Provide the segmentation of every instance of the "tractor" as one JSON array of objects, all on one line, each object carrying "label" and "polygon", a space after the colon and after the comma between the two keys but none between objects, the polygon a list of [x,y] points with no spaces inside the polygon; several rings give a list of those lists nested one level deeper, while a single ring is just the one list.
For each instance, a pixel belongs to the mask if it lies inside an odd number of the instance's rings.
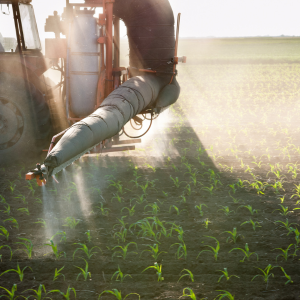
[{"label": "tractor", "polygon": [[[55,38],[45,40],[45,57],[41,52],[41,47],[31,0],[0,0],[2,14],[0,22],[4,23],[4,18],[11,21],[6,28],[15,28],[15,40],[5,32],[0,35],[0,163],[10,163],[22,157],[32,156],[43,149],[46,140],[55,128],[55,134],[52,139],[44,163],[25,175],[27,180],[36,178],[41,186],[49,178],[89,151],[100,152],[121,151],[134,149],[134,146],[123,146],[140,142],[141,135],[133,137],[127,133],[124,127],[126,123],[131,122],[141,127],[144,120],[150,120],[149,130],[154,119],[179,98],[180,88],[176,78],[177,74],[176,65],[180,62],[186,62],[186,57],[177,57],[180,15],[177,20],[177,33],[175,38],[174,17],[173,12],[168,0],[86,0],[82,3],[72,3],[66,0],[66,6],[61,16],[56,12],[47,18],[44,31],[55,33]],[[129,67],[120,67],[120,19],[126,24],[129,44]],[[51,88],[42,74],[51,67],[61,72],[61,82]],[[56,113],[64,114],[68,126],[57,133]],[[60,90],[59,95],[63,104],[56,112],[53,106],[53,94],[56,89]],[[95,17],[95,8],[102,8],[102,13]],[[126,135],[130,140],[120,140],[120,134]]]}]

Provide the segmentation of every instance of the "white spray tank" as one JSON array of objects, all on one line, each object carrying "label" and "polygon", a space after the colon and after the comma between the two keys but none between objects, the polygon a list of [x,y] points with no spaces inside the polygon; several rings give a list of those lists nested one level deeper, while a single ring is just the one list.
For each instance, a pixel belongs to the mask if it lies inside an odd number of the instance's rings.
[{"label": "white spray tank", "polygon": [[92,10],[83,9],[85,10],[77,10],[71,26],[69,59],[69,76],[67,76],[70,92],[70,103],[72,112],[78,117],[84,117],[92,113],[95,109],[97,93],[97,87],[99,72],[99,45],[97,42],[99,35],[97,21],[93,16],[95,12]]}]

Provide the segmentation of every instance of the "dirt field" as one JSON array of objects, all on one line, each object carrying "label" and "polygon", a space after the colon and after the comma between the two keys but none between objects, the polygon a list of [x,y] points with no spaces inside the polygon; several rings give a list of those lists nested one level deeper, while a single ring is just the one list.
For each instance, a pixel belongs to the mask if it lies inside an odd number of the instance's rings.
[{"label": "dirt field", "polygon": [[[13,284],[17,285],[16,295],[39,299],[31,289],[37,290],[42,283],[51,299],[66,299],[58,291],[65,294],[70,287],[70,299],[84,299],[97,299],[103,291],[116,289],[122,293],[123,300],[128,293],[138,293],[142,299],[177,299],[183,295],[183,288],[187,294],[195,293],[195,299],[214,299],[225,291],[236,299],[280,299],[291,300],[300,297],[299,250],[300,235],[298,230],[300,202],[300,159],[299,122],[300,96],[299,39],[244,39],[224,40],[182,40],[180,54],[187,54],[189,64],[179,67],[179,81],[183,91],[176,104],[156,120],[153,127],[134,152],[85,156],[57,175],[59,185],[52,181],[42,188],[37,187],[34,182],[25,182],[24,175],[40,159],[0,170],[0,265],[0,286],[12,292]],[[25,268],[23,282],[15,271],[18,266]],[[118,266],[125,277],[123,282],[115,280]],[[106,293],[99,299],[117,299],[114,295]],[[252,254],[248,260],[243,251],[248,246]],[[228,281],[223,274],[224,268],[233,276]],[[155,263],[162,267],[161,274],[154,269]],[[139,299],[138,295],[132,294],[127,299]],[[32,253],[24,246],[32,244]],[[61,274],[54,280],[56,268]],[[9,295],[1,287],[0,295]],[[156,257],[156,246],[160,255]]]}]

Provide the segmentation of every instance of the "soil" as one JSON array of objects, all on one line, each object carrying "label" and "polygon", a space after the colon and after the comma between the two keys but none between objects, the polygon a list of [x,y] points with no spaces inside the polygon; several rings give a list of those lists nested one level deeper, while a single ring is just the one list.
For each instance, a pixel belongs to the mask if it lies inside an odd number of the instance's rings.
[{"label": "soil", "polygon": [[[239,178],[253,182],[251,175],[242,170],[236,158],[230,155],[219,157],[215,162],[205,152],[200,156],[203,167],[196,158],[199,145],[192,144],[187,151],[182,146],[187,139],[196,139],[192,127],[183,127],[180,133],[168,133],[168,141],[176,137],[175,147],[182,155],[161,158],[156,156],[121,155],[85,156],[57,176],[58,184],[51,180],[43,188],[35,187],[34,195],[23,179],[24,172],[29,166],[16,166],[1,170],[1,194],[12,209],[9,215],[1,212],[2,223],[9,232],[8,242],[1,236],[1,246],[8,245],[13,249],[13,257],[10,261],[10,251],[5,247],[1,249],[2,261],[0,265],[0,272],[12,269],[30,267],[25,270],[24,280],[20,282],[18,274],[11,272],[1,275],[1,286],[10,290],[15,283],[18,287],[17,295],[33,295],[32,291],[23,292],[28,289],[36,289],[43,283],[47,291],[60,290],[65,293],[68,287],[75,287],[78,299],[96,299],[103,290],[121,289],[123,297],[131,292],[140,294],[142,299],[178,299],[186,287],[192,288],[198,299],[213,299],[219,294],[218,290],[226,290],[235,295],[235,299],[295,299],[299,294],[298,283],[300,279],[297,256],[289,256],[287,261],[277,255],[283,253],[275,248],[286,248],[291,244],[295,244],[295,234],[290,234],[275,221],[288,219],[290,223],[298,223],[299,214],[296,210],[283,217],[279,211],[280,197],[285,196],[283,206],[291,207],[297,201],[291,198],[296,181],[286,172],[285,190],[277,194],[268,186],[263,194],[258,194],[245,183],[245,187],[229,194],[229,184],[236,183]],[[152,217],[150,204],[157,203],[159,210],[156,216],[170,230],[172,221],[184,229],[183,240],[187,247],[187,257],[176,257],[178,234],[174,229],[171,237],[162,236],[156,240],[138,233],[138,227],[129,226],[143,219]],[[278,157],[271,155],[270,162],[265,155],[261,160],[265,167],[253,167],[252,171],[262,182],[271,181],[276,178],[274,174],[267,174],[266,165],[278,163]],[[157,262],[162,265],[163,281],[159,282],[154,269],[143,270],[155,263],[150,252],[141,252],[158,243],[159,251],[166,251],[160,255]],[[66,254],[58,259],[51,253],[51,247],[45,245],[58,230],[66,231],[66,241],[60,241],[61,234],[52,239],[58,246],[58,251]],[[125,243],[113,236],[121,227],[119,220],[124,217],[128,231]],[[271,270],[275,277],[270,277],[267,286],[262,277],[252,278],[261,273],[258,268],[265,269],[270,264],[277,267]],[[210,169],[216,173],[215,178],[222,183],[211,195],[202,188],[211,186]],[[144,193],[134,182],[134,171],[140,176],[137,180],[139,185],[149,183],[143,204],[139,204],[136,199]],[[114,248],[119,245],[124,246],[130,242],[137,243],[129,246],[129,253],[125,260],[113,254],[121,248]],[[30,239],[33,244],[32,258],[28,259],[25,248],[16,242],[23,242],[20,238]],[[211,252],[199,252],[210,249],[205,245],[216,246],[216,242],[211,237],[215,237],[220,243],[220,250],[216,261]],[[234,248],[245,248],[246,242],[254,254],[242,263],[243,251],[229,251]],[[76,280],[80,271],[77,267],[85,268],[85,262],[82,258],[86,259],[92,276],[85,281],[82,275]],[[124,274],[131,274],[122,283],[110,279],[119,267]],[[75,243],[82,243],[95,253],[90,259],[79,249],[73,257],[74,251],[82,246]],[[196,173],[197,183],[195,187],[185,166],[188,161]],[[65,226],[67,217],[73,217],[80,222],[74,229]],[[236,243],[227,239],[232,228],[237,228],[239,236]],[[179,281],[183,269],[189,269],[194,274],[194,283],[186,276]],[[216,162],[233,167],[233,171],[221,172],[215,166]],[[247,165],[251,165],[253,158],[243,152],[238,157]],[[261,226],[254,231],[250,224],[240,225],[251,218]],[[229,275],[237,275],[227,281],[224,277],[218,282],[224,268],[228,269]],[[295,283],[284,284],[288,281],[278,266],[282,266]],[[54,271],[63,267],[62,276],[53,282]],[[7,219],[12,216],[17,219],[19,226],[17,230]],[[259,212],[253,215],[242,205],[250,205]],[[108,216],[101,215],[100,204],[109,209]],[[60,294],[54,292],[48,295],[53,299],[64,299]],[[170,177],[179,178],[180,186],[176,189]],[[204,203],[202,217],[194,206]],[[124,207],[131,208],[135,205],[135,212],[132,217]],[[221,207],[228,206],[231,211],[227,217]],[[15,191],[11,192],[9,181],[16,183]],[[122,194],[113,184],[119,182],[122,186]],[[113,299],[113,295],[105,294],[100,299]],[[29,216],[18,209],[28,207]],[[173,204],[181,211],[179,216],[174,208],[169,211]],[[281,160],[281,166],[290,163],[289,159]],[[207,218],[210,222],[207,230],[203,223]],[[86,233],[89,229],[92,237],[89,243]],[[192,191],[189,196],[186,187],[189,183]],[[17,195],[25,195],[25,204]],[[241,201],[235,204],[230,195]],[[34,222],[45,219],[46,225]],[[300,157],[294,155],[292,161],[298,161]],[[115,197],[118,193],[121,198],[121,204]],[[186,198],[185,204],[181,197],[184,193]],[[294,254],[293,245],[288,254]],[[139,298],[133,294],[128,298]],[[184,160],[184,150],[188,153]],[[155,168],[147,167],[145,162]],[[177,172],[171,165],[177,166]],[[1,208],[6,208],[2,201]]]}]

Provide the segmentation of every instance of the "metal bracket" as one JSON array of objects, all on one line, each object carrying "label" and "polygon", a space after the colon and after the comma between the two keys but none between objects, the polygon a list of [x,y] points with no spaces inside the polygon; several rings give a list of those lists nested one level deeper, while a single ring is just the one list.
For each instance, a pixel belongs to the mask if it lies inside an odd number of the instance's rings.
[{"label": "metal bracket", "polygon": [[97,40],[98,43],[101,44],[106,44],[107,38],[105,37],[99,37]]}]

